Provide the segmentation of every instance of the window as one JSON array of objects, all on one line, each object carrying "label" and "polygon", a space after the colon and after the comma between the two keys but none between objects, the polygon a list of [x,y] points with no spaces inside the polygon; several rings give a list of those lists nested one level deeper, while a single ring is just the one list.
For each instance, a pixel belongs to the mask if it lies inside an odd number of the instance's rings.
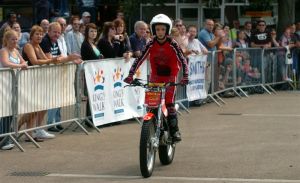
[{"label": "window", "polygon": [[182,3],[199,3],[199,0],[180,0],[177,2]]}]

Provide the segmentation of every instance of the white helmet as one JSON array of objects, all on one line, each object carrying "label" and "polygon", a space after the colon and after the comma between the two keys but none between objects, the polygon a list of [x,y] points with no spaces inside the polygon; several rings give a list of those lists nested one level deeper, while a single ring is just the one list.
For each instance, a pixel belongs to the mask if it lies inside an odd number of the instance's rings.
[{"label": "white helmet", "polygon": [[159,24],[163,24],[166,25],[167,29],[166,27],[166,34],[169,35],[170,35],[172,27],[172,23],[171,19],[167,16],[163,14],[159,14],[155,16],[154,16],[151,21],[150,24],[150,29],[153,35],[156,35],[155,29],[155,25]]}]

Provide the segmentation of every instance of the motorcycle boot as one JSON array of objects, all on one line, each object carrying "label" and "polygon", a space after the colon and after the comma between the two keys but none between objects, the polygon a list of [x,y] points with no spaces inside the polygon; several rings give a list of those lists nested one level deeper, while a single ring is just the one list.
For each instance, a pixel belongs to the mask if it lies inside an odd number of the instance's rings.
[{"label": "motorcycle boot", "polygon": [[179,131],[178,122],[178,120],[176,116],[168,116],[168,125],[170,130],[170,134],[172,138],[173,143],[174,142],[178,142],[181,141],[181,135]]},{"label": "motorcycle boot", "polygon": [[179,131],[177,115],[177,110],[176,112],[175,104],[173,103],[169,104],[167,104],[168,115],[167,119],[168,121],[168,125],[170,130],[170,134],[172,138],[173,143],[174,142],[178,142],[181,141],[181,135]]}]

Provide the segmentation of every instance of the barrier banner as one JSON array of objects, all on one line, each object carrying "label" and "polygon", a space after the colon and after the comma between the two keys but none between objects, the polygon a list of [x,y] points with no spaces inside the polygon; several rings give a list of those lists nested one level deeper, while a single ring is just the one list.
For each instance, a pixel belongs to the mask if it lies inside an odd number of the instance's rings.
[{"label": "barrier banner", "polygon": [[[129,119],[142,116],[144,112],[143,106],[144,102],[144,96],[145,90],[140,87],[123,87],[128,84],[123,82],[124,78],[127,77],[130,68],[133,62],[133,58],[130,62],[125,63],[123,58],[118,59],[114,59],[103,61],[103,60],[96,62],[89,62],[85,63],[85,72],[86,80],[88,91],[88,95],[90,102],[90,106],[93,119],[93,123],[97,126],[118,121]],[[136,71],[135,77],[145,80],[147,79],[147,71],[146,64],[143,64],[137,72]]]},{"label": "barrier banner", "polygon": [[204,99],[207,97],[207,93],[205,87],[205,73],[206,67],[207,55],[192,55],[190,56],[189,57],[189,83],[187,86],[187,96],[189,101],[192,101],[200,99]]},{"label": "barrier banner", "polygon": [[12,99],[12,86],[13,82],[12,80],[12,76],[11,72],[6,70],[1,70],[3,71],[0,71],[0,109],[0,117],[8,116],[12,115],[12,105],[11,107]]},{"label": "barrier banner", "polygon": [[73,105],[76,103],[75,90],[74,86],[76,70],[76,64],[63,64],[61,65],[55,65],[43,67],[32,67],[25,70],[20,70],[20,76],[18,82],[18,114],[34,112],[46,110],[61,107]]}]

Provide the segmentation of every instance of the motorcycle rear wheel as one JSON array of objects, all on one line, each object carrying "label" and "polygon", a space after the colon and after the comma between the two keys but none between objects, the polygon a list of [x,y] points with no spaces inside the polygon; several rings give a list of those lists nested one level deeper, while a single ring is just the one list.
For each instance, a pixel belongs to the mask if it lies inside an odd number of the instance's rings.
[{"label": "motorcycle rear wheel", "polygon": [[159,158],[162,165],[167,165],[171,164],[174,158],[175,154],[175,152],[176,144],[172,143],[164,145],[160,145],[159,148]]}]

